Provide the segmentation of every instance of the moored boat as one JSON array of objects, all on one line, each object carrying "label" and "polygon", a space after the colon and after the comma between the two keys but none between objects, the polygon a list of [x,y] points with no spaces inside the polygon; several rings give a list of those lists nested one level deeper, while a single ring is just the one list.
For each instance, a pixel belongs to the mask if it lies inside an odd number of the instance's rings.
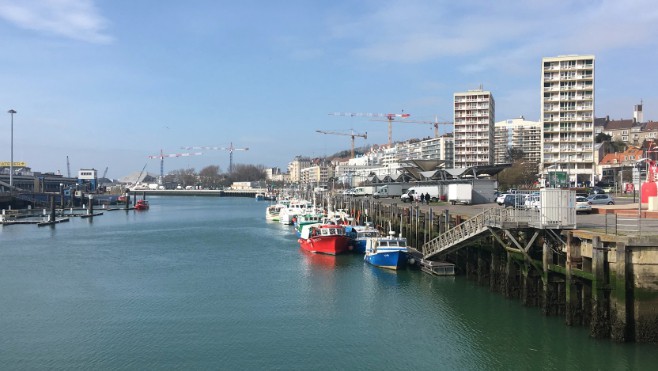
[{"label": "moored boat", "polygon": [[265,200],[265,194],[263,193],[256,193],[255,198],[256,201],[261,201]]},{"label": "moored boat", "polygon": [[322,223],[327,216],[322,212],[318,211],[317,212],[298,215],[295,222],[295,227],[298,237],[300,237],[302,229],[305,225],[313,224]]},{"label": "moored boat", "polygon": [[287,225],[293,225],[296,218],[299,214],[300,215],[314,212],[313,204],[308,201],[303,200],[301,201],[291,201],[287,207],[281,209],[279,215],[279,223]]},{"label": "moored boat", "polygon": [[372,226],[369,222],[365,225],[351,226],[345,226],[346,233],[351,240],[351,243],[353,247],[353,251],[357,253],[365,253],[366,243],[369,238],[380,237],[381,235],[380,231]]},{"label": "moored boat", "polygon": [[406,237],[395,237],[395,232],[390,230],[389,236],[368,238],[366,242],[364,260],[369,263],[375,266],[395,270],[407,265],[409,260]]},{"label": "moored boat", "polygon": [[301,248],[309,252],[335,255],[349,251],[349,239],[345,234],[345,230],[343,226],[332,224],[326,224],[318,223],[305,225],[302,229],[300,238],[298,240]]},{"label": "moored boat", "polygon": [[135,205],[135,210],[148,210],[149,208],[149,204],[147,200],[141,199],[143,200],[138,200]]}]

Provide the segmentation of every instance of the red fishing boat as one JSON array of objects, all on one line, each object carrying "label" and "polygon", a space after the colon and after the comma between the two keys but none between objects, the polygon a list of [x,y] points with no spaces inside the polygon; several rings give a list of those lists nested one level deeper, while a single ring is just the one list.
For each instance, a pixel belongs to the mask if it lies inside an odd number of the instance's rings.
[{"label": "red fishing boat", "polygon": [[298,241],[301,248],[309,252],[335,255],[349,251],[349,237],[345,234],[345,230],[343,226],[334,224],[324,224],[318,223],[303,226]]},{"label": "red fishing boat", "polygon": [[136,204],[135,205],[135,210],[148,210],[149,208],[149,204],[147,200],[138,200]]}]

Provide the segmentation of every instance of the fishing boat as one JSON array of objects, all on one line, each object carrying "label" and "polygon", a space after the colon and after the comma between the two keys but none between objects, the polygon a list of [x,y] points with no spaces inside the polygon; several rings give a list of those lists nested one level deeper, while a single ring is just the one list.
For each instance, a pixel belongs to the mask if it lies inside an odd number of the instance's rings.
[{"label": "fishing boat", "polygon": [[321,222],[325,221],[326,215],[322,212],[318,210],[314,213],[310,213],[298,215],[295,222],[295,227],[298,237],[300,237],[302,229],[305,225],[323,223]]},{"label": "fishing boat", "polygon": [[345,230],[343,226],[332,224],[327,224],[317,223],[306,225],[302,228],[301,235],[298,241],[302,249],[310,252],[334,255],[340,254],[349,251],[349,239],[345,234]]},{"label": "fishing boat", "polygon": [[265,200],[265,194],[263,193],[256,193],[255,196],[255,200],[257,201],[261,201]]},{"label": "fishing boat", "polygon": [[396,270],[407,265],[409,258],[406,238],[402,237],[396,237],[394,231],[390,231],[388,236],[367,238],[366,243],[364,260],[369,263],[378,267]]},{"label": "fishing boat", "polygon": [[143,200],[138,200],[134,206],[135,210],[148,210],[149,208],[149,204],[147,200],[141,199]]},{"label": "fishing boat", "polygon": [[351,226],[345,226],[346,234],[351,240],[351,244],[353,247],[353,251],[357,253],[365,253],[366,243],[369,238],[380,237],[381,235],[380,231],[374,227],[373,227],[371,223],[366,223],[366,225]]},{"label": "fishing boat", "polygon": [[299,200],[295,201],[291,201],[287,207],[281,209],[279,215],[279,223],[286,225],[293,225],[296,218],[299,215],[315,212],[314,208],[311,202],[304,200]]}]

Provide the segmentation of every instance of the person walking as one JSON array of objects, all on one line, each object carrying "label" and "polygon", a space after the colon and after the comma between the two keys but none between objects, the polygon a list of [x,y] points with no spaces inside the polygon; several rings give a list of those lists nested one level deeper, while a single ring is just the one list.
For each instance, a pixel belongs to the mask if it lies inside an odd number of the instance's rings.
[{"label": "person walking", "polygon": [[429,205],[431,198],[430,194],[429,193],[429,192],[425,194],[425,200],[427,205]]}]

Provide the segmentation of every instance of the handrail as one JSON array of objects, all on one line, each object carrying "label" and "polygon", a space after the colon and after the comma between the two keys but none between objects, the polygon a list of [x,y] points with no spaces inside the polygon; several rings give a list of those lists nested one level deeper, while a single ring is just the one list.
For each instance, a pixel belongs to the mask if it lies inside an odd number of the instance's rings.
[{"label": "handrail", "polygon": [[422,247],[424,259],[427,259],[458,244],[487,230],[487,226],[499,226],[509,218],[505,209],[490,208],[463,222],[433,239],[425,243]]}]

